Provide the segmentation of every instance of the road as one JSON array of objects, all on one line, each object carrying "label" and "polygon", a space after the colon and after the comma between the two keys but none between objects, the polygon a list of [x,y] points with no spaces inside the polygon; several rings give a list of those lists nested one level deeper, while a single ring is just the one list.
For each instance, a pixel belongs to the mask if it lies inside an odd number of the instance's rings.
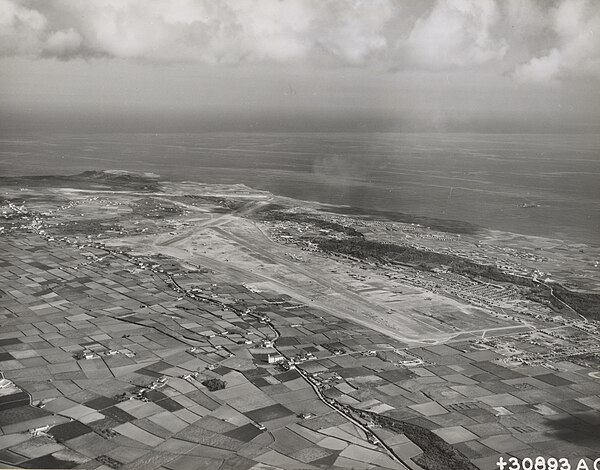
[{"label": "road", "polygon": [[582,315],[573,308],[568,304],[556,296],[554,292],[554,288],[550,285],[546,284],[545,282],[534,279],[534,283],[535,282],[544,286],[549,289],[550,293],[551,296],[560,303],[567,308],[580,317],[584,322],[588,322],[588,319]]},{"label": "road", "polygon": [[[353,416],[351,412],[344,411],[344,407],[334,400],[327,399],[323,394],[308,372],[304,371],[301,367],[297,367],[297,370],[300,375],[311,387],[321,402],[339,414],[359,428],[364,432],[366,436],[371,436],[376,438],[379,443],[380,448],[386,452],[390,458],[399,464],[400,470],[410,470],[395,452],[392,448],[383,442],[373,431]],[[278,349],[276,342],[281,336],[279,331],[271,321],[265,322],[274,333],[273,346],[275,350],[289,361],[291,358],[286,357],[285,353]],[[255,314],[248,313],[249,316],[252,316],[256,319],[260,319]],[[338,405],[337,407],[333,403]]]}]

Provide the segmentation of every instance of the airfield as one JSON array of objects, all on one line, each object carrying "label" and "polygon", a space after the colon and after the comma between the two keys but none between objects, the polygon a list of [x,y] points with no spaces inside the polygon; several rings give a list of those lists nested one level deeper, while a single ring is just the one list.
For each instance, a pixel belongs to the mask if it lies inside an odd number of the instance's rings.
[{"label": "airfield", "polygon": [[[95,174],[69,180],[0,181],[0,372],[0,465],[24,468],[310,469],[329,468],[493,469],[498,457],[557,456],[594,461],[600,450],[595,434],[600,431],[600,350],[598,322],[565,307],[560,311],[528,294],[524,287],[459,275],[444,266],[432,269],[360,259],[319,249],[319,239],[345,239],[357,230],[365,239],[458,255],[523,275],[546,272],[575,288],[598,291],[597,249],[494,232],[459,234],[414,225],[323,211],[318,204],[281,198],[243,186],[172,183],[115,174]],[[214,391],[207,384],[212,378],[225,385]],[[264,216],[274,210],[280,219]]]}]

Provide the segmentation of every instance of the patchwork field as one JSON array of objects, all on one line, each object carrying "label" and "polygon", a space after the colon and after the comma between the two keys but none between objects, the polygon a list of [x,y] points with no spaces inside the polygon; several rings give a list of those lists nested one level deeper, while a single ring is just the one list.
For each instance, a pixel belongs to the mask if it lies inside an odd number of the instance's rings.
[{"label": "patchwork field", "polygon": [[[98,177],[73,189],[34,185],[28,188],[1,185],[0,250],[0,464],[25,468],[311,469],[373,468],[437,470],[441,468],[493,469],[499,456],[561,455],[572,459],[597,457],[600,446],[595,436],[600,430],[600,366],[597,322],[560,315],[549,306],[534,302],[506,284],[498,285],[444,271],[358,260],[318,250],[306,242],[325,228],[286,222],[279,226],[255,218],[271,202],[270,195],[239,187],[167,184],[158,188],[126,190],[111,179]],[[338,218],[321,222],[330,228],[353,222]],[[446,287],[465,289],[471,302]],[[484,302],[490,292],[504,296]],[[303,238],[280,238],[298,232]]]}]

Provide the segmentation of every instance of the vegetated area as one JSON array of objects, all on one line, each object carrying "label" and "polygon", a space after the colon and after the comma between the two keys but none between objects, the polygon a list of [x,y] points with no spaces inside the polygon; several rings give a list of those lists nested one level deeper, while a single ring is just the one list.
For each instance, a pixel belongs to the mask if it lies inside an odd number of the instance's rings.
[{"label": "vegetated area", "polygon": [[55,236],[63,236],[80,235],[97,234],[101,233],[105,238],[111,235],[114,236],[119,236],[119,232],[123,231],[124,227],[119,222],[120,219],[116,218],[104,219],[84,219],[76,221],[71,220],[66,223],[52,225],[48,227],[48,231]]},{"label": "vegetated area", "polygon": [[418,224],[435,230],[449,233],[464,234],[473,234],[480,231],[479,227],[471,223],[463,221],[447,219],[441,219],[429,217],[412,215],[400,212],[376,210],[357,207],[324,205],[320,207],[322,211],[352,216],[360,216],[372,220],[386,220],[391,222],[410,223]]},{"label": "vegetated area", "polygon": [[303,213],[286,212],[272,207],[268,207],[258,213],[257,216],[266,221],[271,221],[294,222],[304,224],[309,224],[321,229],[344,234],[350,237],[364,238],[364,235],[359,231],[351,227],[343,225],[338,223],[325,220]]},{"label": "vegetated area", "polygon": [[506,273],[494,266],[479,264],[458,256],[422,250],[408,246],[404,246],[361,239],[338,240],[329,238],[321,238],[315,241],[322,250],[344,254],[361,259],[372,260],[384,263],[396,263],[408,265],[428,270],[442,266],[447,266],[448,270],[458,274],[489,279],[499,282],[508,282],[528,287],[536,285],[533,280]]},{"label": "vegetated area", "polygon": [[137,200],[131,205],[132,211],[132,215],[147,218],[157,218],[162,219],[162,218],[175,216],[183,213],[183,209],[176,205],[162,200],[157,200],[151,197],[145,197]]},{"label": "vegetated area", "polygon": [[572,291],[558,284],[552,286],[555,296],[570,306],[580,314],[591,320],[600,320],[600,294],[589,293]]},{"label": "vegetated area", "polygon": [[202,383],[208,390],[212,392],[220,390],[225,388],[226,386],[226,382],[220,379],[216,378],[212,378],[204,381]]},{"label": "vegetated area", "polygon": [[64,176],[57,175],[6,177],[0,178],[0,183],[4,185],[35,188],[44,187],[53,187],[58,188],[65,187],[79,189],[103,189],[137,191],[159,191],[158,178],[154,175],[144,175],[127,172],[113,171],[95,171],[86,171],[76,175]]},{"label": "vegetated area", "polygon": [[186,204],[200,207],[204,207],[209,204],[219,207],[215,212],[222,212],[235,210],[245,204],[243,201],[238,201],[221,197],[191,194],[186,194],[184,195],[170,195],[168,196],[171,200]]},{"label": "vegetated area", "polygon": [[436,267],[446,266],[450,272],[471,277],[482,278],[497,282],[505,282],[524,287],[529,288],[528,297],[532,300],[550,305],[558,312],[562,311],[566,308],[560,301],[564,302],[570,306],[577,312],[589,319],[600,319],[600,294],[572,291],[559,284],[552,284],[553,296],[549,286],[525,277],[507,273],[496,267],[491,265],[480,264],[458,256],[422,250],[411,247],[373,241],[357,238],[341,240],[326,238],[320,238],[312,241],[317,243],[322,250],[385,263],[399,263],[425,270],[430,270]]},{"label": "vegetated area", "polygon": [[174,200],[188,204],[200,206],[203,206],[207,204],[212,204],[217,207],[212,209],[213,212],[218,213],[227,213],[237,211],[241,209],[249,203],[247,202],[220,196],[198,195],[185,195],[181,196],[170,197]]},{"label": "vegetated area", "polygon": [[400,434],[404,434],[407,437],[424,452],[412,459],[425,470],[477,470],[477,468],[461,453],[434,433],[427,429],[416,425],[397,420],[391,417],[370,412],[361,411],[361,413],[369,416],[374,423]]}]

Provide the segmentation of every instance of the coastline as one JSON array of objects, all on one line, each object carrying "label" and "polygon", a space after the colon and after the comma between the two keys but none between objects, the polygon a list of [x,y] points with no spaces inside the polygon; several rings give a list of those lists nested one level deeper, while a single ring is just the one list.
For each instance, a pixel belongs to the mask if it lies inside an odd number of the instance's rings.
[{"label": "coastline", "polygon": [[[66,135],[38,133],[33,140],[20,143],[7,143],[0,155],[0,174],[39,174],[39,161],[56,174],[75,173],[101,166],[131,171],[151,171],[173,181],[191,180],[210,183],[244,183],[249,186],[302,200],[317,200],[324,204],[361,207],[368,211],[381,210],[440,219],[452,219],[492,229],[538,236],[547,236],[600,247],[600,213],[597,205],[598,141],[596,136],[590,135],[581,140],[548,135],[510,136],[479,134],[476,139],[473,134],[384,134],[360,133],[352,139],[325,132],[312,134],[292,133],[206,133],[193,134],[100,134]],[[522,204],[535,204],[536,207],[522,208]]]}]

